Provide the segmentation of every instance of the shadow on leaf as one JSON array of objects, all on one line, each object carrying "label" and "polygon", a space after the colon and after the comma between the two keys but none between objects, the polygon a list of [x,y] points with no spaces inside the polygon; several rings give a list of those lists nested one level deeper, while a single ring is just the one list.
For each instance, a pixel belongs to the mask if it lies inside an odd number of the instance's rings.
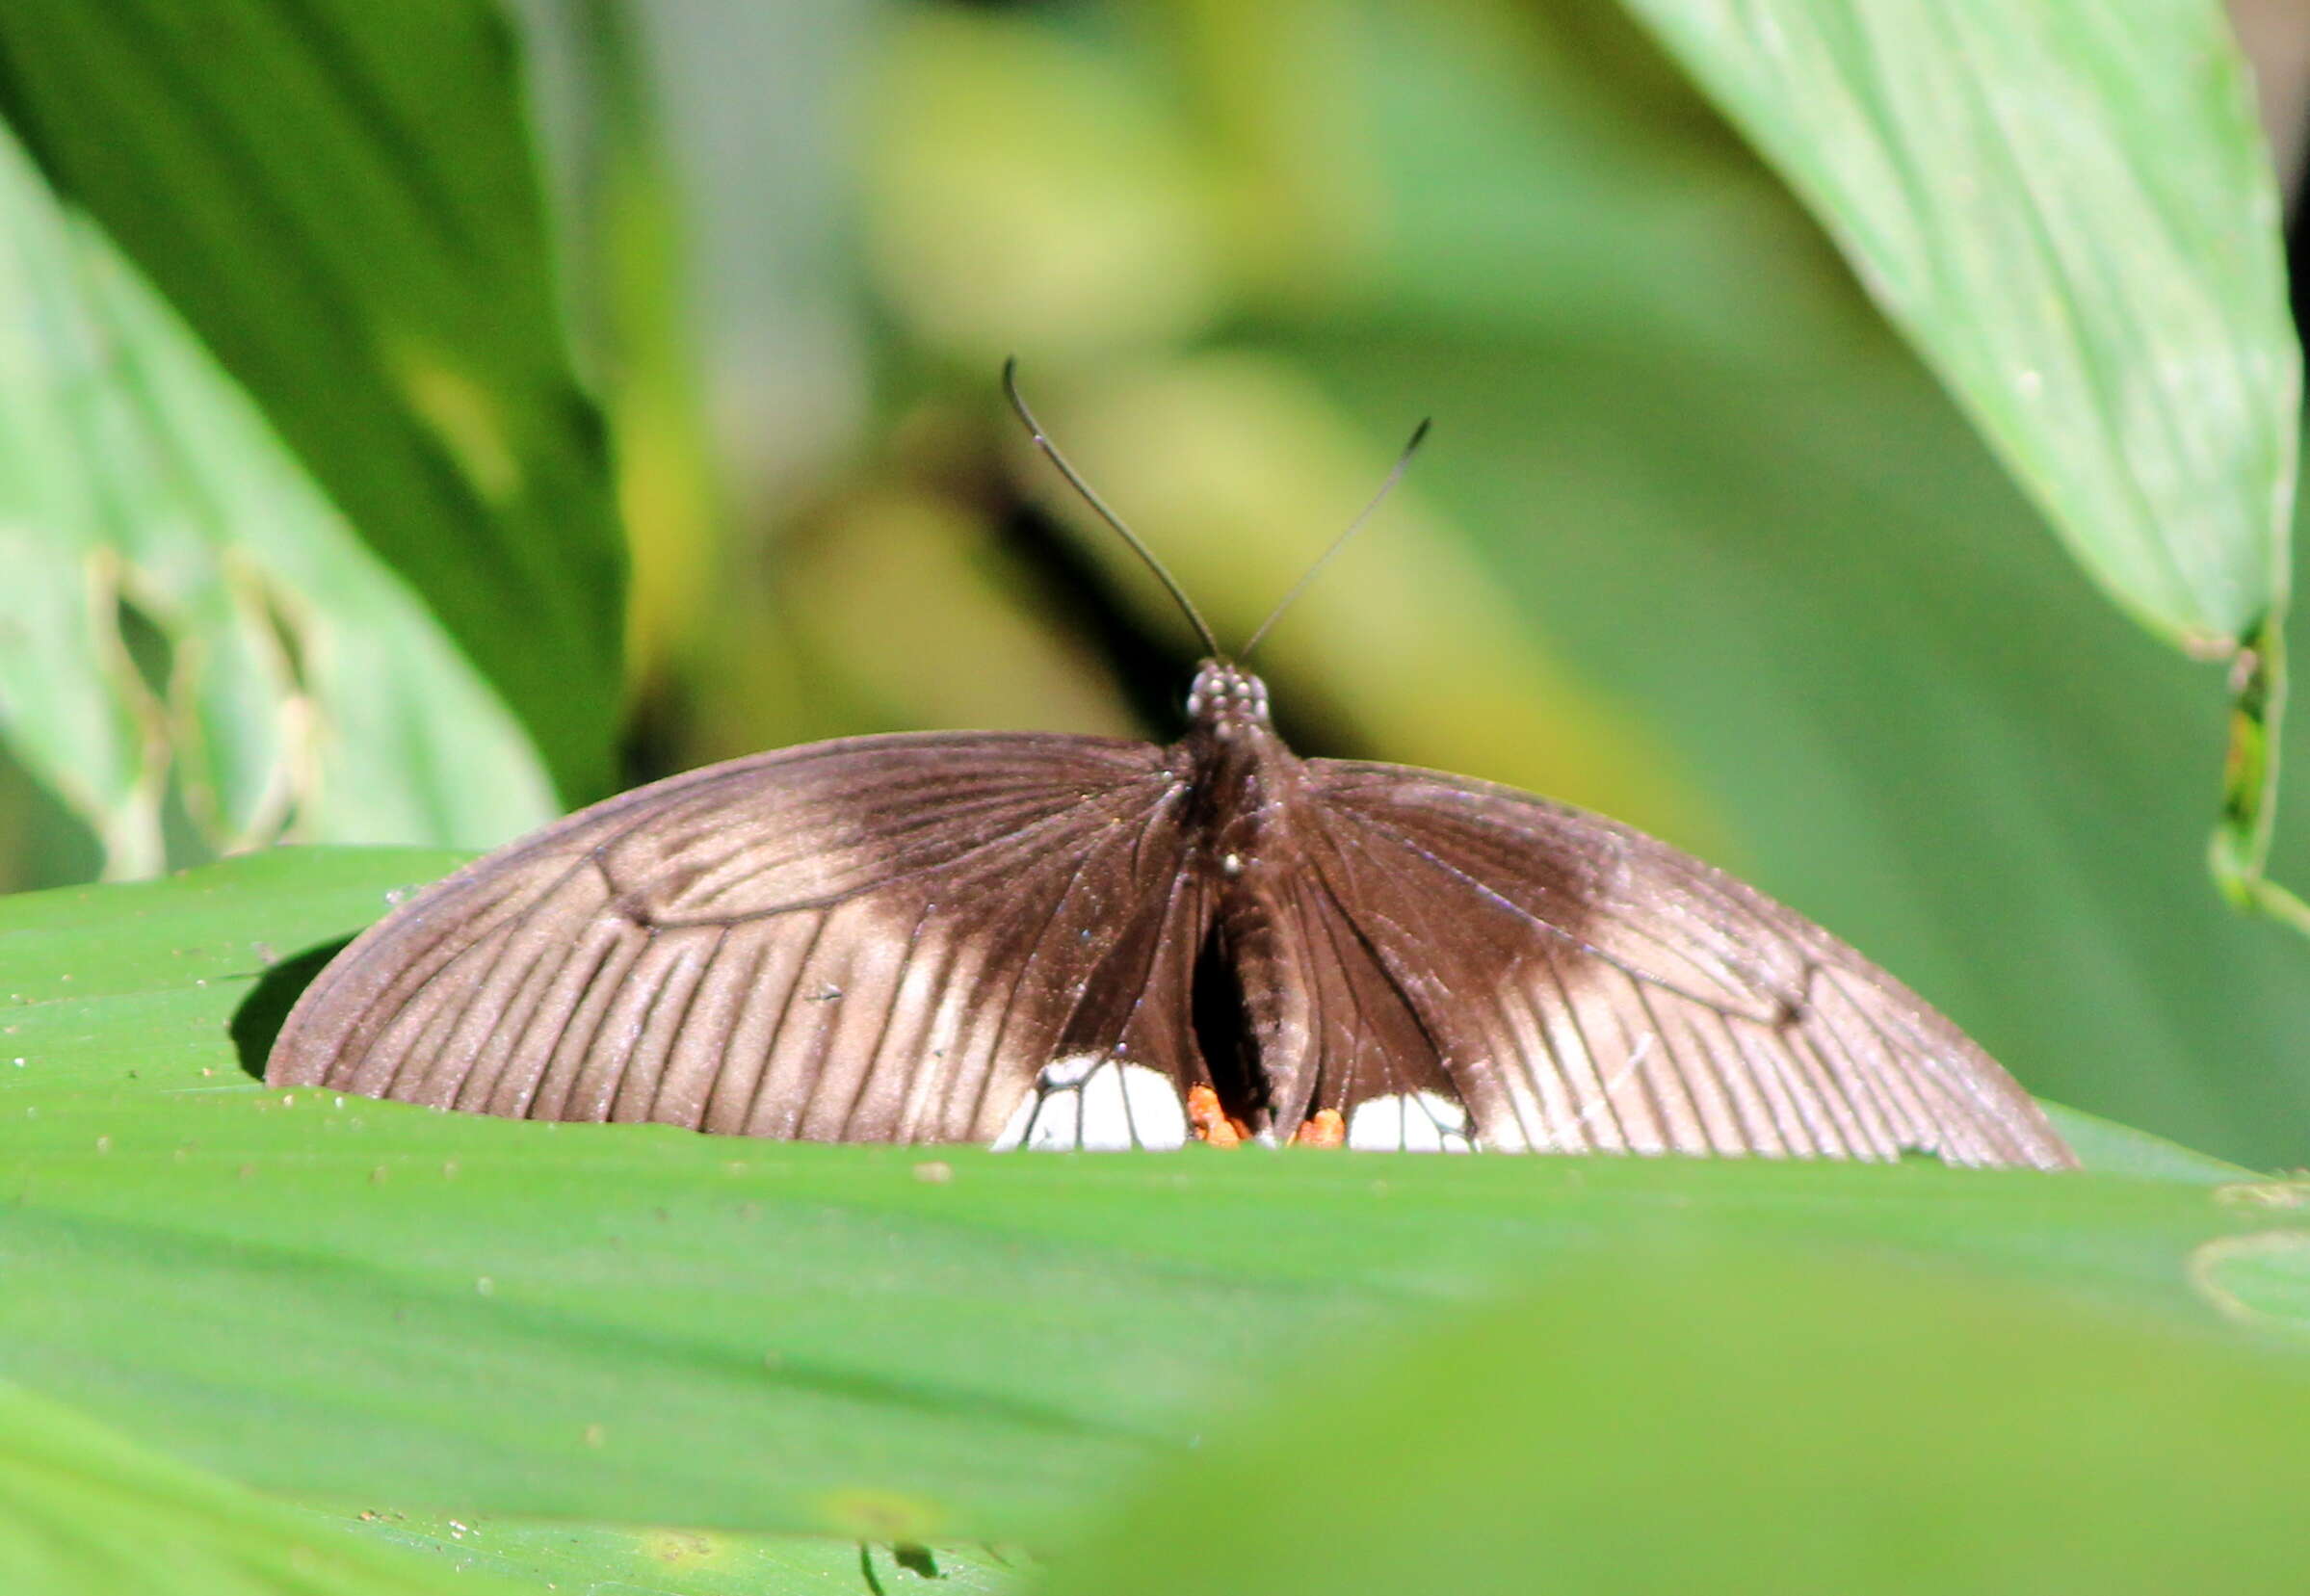
[{"label": "shadow on leaf", "polygon": [[250,1076],[262,1082],[271,1050],[294,1004],[319,973],[351,941],[350,936],[323,944],[271,966],[258,980],[233,1014],[227,1027],[240,1065]]}]

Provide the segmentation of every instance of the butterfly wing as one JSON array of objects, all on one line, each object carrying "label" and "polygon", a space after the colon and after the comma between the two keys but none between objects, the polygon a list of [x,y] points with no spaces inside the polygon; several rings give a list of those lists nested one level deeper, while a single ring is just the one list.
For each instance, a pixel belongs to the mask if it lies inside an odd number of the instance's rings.
[{"label": "butterfly wing", "polygon": [[[1310,861],[1428,1033],[1484,1147],[1889,1159],[1914,1148],[1957,1164],[2067,1167],[2076,1162],[2028,1095],[1970,1039],[1898,981],[1816,925],[1721,872],[1629,827],[1502,787],[1408,768],[1321,760],[1309,762],[1316,822]],[[1355,1082],[1346,1095],[1358,1101],[1384,1093],[1383,1084]]]},{"label": "butterfly wing", "polygon": [[[267,1080],[519,1117],[667,1122],[718,1132],[821,1139],[911,1141],[991,1140],[1035,1106],[1042,1074],[1058,1060],[1139,1057],[1172,1097],[1194,1072],[1185,965],[1166,945],[1195,946],[1207,909],[1183,865],[1183,787],[1151,746],[1057,735],[960,734],[852,739],[765,754],[689,773],[610,799],[483,859],[422,893],[357,939],[305,991],[275,1043]],[[1175,1141],[1176,1107],[1146,1100],[1142,1072],[1132,1072],[1142,1127],[1120,1143]],[[1076,1142],[1098,1139],[1085,1094],[1102,1084],[1068,1081]],[[1060,1138],[1057,1112],[1037,1119],[1041,1142]]]}]

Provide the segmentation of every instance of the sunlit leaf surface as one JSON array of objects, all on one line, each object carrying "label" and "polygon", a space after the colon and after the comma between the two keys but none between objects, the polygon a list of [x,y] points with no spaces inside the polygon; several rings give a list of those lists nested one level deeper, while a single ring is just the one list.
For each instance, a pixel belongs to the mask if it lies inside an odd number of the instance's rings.
[{"label": "sunlit leaf surface", "polygon": [[441,1561],[368,1544],[350,1531],[142,1450],[118,1433],[13,1387],[0,1386],[0,1588],[30,1596],[514,1596],[520,1585],[443,1567]]},{"label": "sunlit leaf surface", "polygon": [[611,1527],[585,1523],[365,1509],[315,1515],[376,1538],[424,1554],[456,1569],[528,1581],[540,1590],[599,1590],[624,1596],[982,1596],[1019,1587],[1037,1565],[1017,1550],[979,1546],[894,1547],[824,1536],[751,1536],[698,1530]]}]

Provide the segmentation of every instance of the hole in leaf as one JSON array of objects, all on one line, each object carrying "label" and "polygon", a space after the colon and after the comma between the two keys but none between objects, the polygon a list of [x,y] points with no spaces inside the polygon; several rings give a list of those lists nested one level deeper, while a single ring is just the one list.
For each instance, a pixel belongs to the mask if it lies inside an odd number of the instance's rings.
[{"label": "hole in leaf", "polygon": [[115,625],[127,660],[154,704],[163,705],[170,703],[175,665],[173,642],[161,624],[123,592],[117,592]]}]

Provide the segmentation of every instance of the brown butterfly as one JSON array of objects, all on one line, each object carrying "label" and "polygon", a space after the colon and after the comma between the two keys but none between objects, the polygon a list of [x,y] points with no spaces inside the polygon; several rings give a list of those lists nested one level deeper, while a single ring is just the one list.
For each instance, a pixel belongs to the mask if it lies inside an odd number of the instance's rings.
[{"label": "brown butterfly", "polygon": [[[1265,686],[1212,648],[1188,699],[1190,730],[1171,747],[1097,737],[988,733],[862,736],[772,752],[686,773],[607,800],[488,855],[405,903],[339,955],[297,1003],[272,1051],[267,1080],[517,1117],[667,1122],[712,1132],[813,1139],[1113,1149],[1257,1138],[1399,1150],[1676,1153],[1890,1159],[1913,1148],[1956,1164],[2070,1167],[2076,1162],[2030,1096],[1953,1024],[1847,944],[1734,877],[1616,823],[1492,784],[1395,765],[1298,758],[1272,730]],[[1037,444],[1137,550],[1146,552],[1046,440],[1005,377]]]}]

